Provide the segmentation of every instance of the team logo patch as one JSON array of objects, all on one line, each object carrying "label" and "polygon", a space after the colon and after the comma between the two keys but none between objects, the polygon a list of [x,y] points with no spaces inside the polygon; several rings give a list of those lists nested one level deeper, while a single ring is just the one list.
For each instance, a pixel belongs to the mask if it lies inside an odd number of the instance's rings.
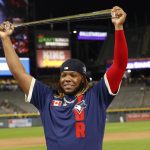
[{"label": "team logo patch", "polygon": [[58,100],[52,100],[52,106],[56,106],[60,107],[62,105],[62,101]]},{"label": "team logo patch", "polygon": [[87,104],[86,106],[85,100],[82,100],[82,101],[78,103],[74,106],[74,110],[78,111],[79,115],[82,111],[82,109],[83,111],[85,107],[86,109]]}]

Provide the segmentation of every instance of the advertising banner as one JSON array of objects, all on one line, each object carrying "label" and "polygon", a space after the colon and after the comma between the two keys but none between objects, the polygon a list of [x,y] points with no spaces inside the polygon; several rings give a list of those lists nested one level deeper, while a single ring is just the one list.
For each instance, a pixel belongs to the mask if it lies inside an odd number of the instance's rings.
[{"label": "advertising banner", "polygon": [[10,128],[23,127],[31,127],[32,125],[32,119],[30,118],[25,118],[21,119],[9,119],[8,122],[8,127]]},{"label": "advertising banner", "polygon": [[131,114],[126,114],[126,121],[139,121],[150,120],[150,113],[129,113]]}]

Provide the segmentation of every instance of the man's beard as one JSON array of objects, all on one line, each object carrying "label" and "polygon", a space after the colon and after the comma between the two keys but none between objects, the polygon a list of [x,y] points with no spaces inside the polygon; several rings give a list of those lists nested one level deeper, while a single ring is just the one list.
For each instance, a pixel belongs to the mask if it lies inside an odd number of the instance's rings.
[{"label": "man's beard", "polygon": [[75,96],[79,93],[84,89],[84,83],[81,81],[79,86],[73,91],[69,93],[65,93],[65,90],[64,93],[70,96]]}]

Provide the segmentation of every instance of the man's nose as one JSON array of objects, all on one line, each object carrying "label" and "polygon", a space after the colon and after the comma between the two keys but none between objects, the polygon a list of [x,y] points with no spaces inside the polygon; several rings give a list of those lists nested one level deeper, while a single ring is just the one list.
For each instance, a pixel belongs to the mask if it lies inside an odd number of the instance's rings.
[{"label": "man's nose", "polygon": [[67,75],[64,80],[67,81],[71,81],[71,76],[69,75]]}]

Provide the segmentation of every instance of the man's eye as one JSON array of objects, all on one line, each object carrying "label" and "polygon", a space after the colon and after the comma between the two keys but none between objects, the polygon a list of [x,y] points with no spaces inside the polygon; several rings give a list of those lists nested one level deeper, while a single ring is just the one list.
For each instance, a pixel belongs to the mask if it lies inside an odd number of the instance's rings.
[{"label": "man's eye", "polygon": [[74,73],[70,75],[73,77],[76,77],[78,75]]}]

